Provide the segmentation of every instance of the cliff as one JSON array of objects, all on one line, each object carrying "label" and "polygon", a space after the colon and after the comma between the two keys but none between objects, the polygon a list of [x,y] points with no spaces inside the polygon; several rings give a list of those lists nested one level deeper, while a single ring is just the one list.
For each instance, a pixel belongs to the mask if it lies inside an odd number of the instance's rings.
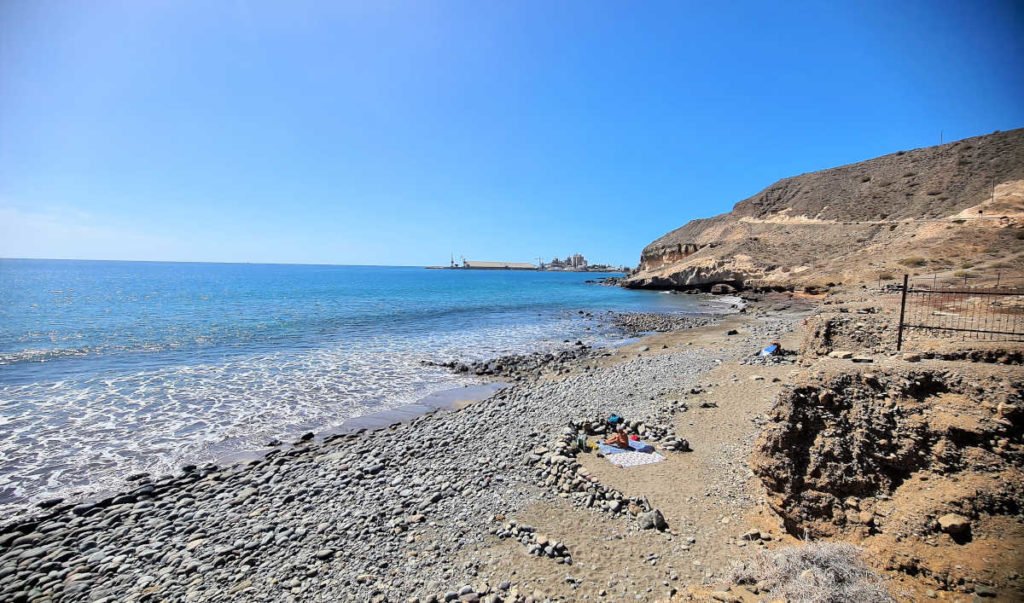
[{"label": "cliff", "polygon": [[902,151],[867,161],[783,179],[736,205],[730,213],[692,221],[645,246],[637,271],[624,282],[625,286],[641,288],[707,289],[721,282],[738,287],[813,287],[836,283],[876,282],[907,271],[951,277],[973,268],[978,273],[994,270],[1021,273],[1024,263],[1024,128],[911,151]]}]

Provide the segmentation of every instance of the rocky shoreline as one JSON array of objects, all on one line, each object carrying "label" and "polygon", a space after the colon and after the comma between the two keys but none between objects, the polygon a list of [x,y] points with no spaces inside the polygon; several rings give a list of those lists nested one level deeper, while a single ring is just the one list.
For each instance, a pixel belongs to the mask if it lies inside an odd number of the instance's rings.
[{"label": "rocky shoreline", "polygon": [[[498,378],[510,381],[520,381],[534,376],[568,374],[574,366],[589,359],[611,356],[612,352],[604,348],[597,348],[584,344],[580,339],[571,344],[566,340],[566,347],[548,352],[537,351],[527,354],[508,355],[486,360],[466,361],[428,362],[424,365],[445,368],[455,373],[486,378]],[[723,315],[709,314],[700,315],[690,314],[672,314],[645,312],[607,312],[599,316],[598,320],[613,326],[626,336],[632,338],[654,333],[660,333],[711,326],[721,321]],[[579,312],[587,318],[594,318],[594,314]]]},{"label": "rocky shoreline", "polygon": [[570,370],[569,365],[584,359],[608,353],[590,347],[578,340],[572,347],[550,352],[535,352],[528,354],[507,355],[489,360],[434,362],[425,365],[445,368],[457,374],[473,375],[478,377],[497,378],[518,381],[543,374],[563,374]]},{"label": "rocky shoreline", "polygon": [[[697,380],[716,363],[699,349],[638,357],[598,369],[597,361],[612,352],[592,349],[579,342],[566,350],[449,367],[462,372],[512,379],[516,383],[458,412],[434,412],[383,429],[315,438],[310,434],[249,463],[230,467],[186,466],[179,475],[160,478],[139,475],[136,488],[98,501],[73,504],[50,500],[36,516],[0,528],[0,601],[322,600],[449,600],[534,601],[546,597],[519,589],[514,578],[495,584],[479,584],[473,565],[453,565],[460,552],[503,532],[499,519],[549,497],[571,494],[581,507],[621,516],[634,527],[664,527],[651,505],[589,480],[566,452],[568,432],[611,411],[622,413],[669,455],[688,448],[671,430],[671,416],[687,408],[680,400],[654,400],[638,395],[637,382],[654,392]],[[631,315],[624,323],[650,331],[705,325],[710,321]],[[529,546],[562,563],[571,563],[571,553],[558,545],[533,539]]]},{"label": "rocky shoreline", "polygon": [[692,315],[648,313],[616,313],[611,318],[613,323],[629,335],[636,336],[656,332],[664,332],[709,326],[718,323],[721,319],[721,315]]}]

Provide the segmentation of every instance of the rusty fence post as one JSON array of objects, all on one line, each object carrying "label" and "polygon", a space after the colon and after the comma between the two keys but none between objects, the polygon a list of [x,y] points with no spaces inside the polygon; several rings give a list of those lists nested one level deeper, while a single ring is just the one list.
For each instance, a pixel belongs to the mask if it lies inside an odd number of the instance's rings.
[{"label": "rusty fence post", "polygon": [[901,351],[903,336],[905,311],[908,288],[908,275],[904,274],[903,285],[901,297],[900,314],[897,335],[897,351]]}]

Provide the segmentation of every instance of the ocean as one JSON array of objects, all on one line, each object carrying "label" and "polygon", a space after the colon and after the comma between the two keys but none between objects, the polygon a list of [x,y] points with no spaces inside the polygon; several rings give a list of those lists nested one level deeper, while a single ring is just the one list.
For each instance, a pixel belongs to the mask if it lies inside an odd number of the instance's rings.
[{"label": "ocean", "polygon": [[606,275],[587,273],[428,270],[418,267],[216,264],[39,260],[0,260],[0,518],[46,498],[116,491],[133,472],[169,473],[186,463],[201,463],[264,447],[268,440],[336,428],[361,416],[413,403],[431,394],[479,382],[423,363],[427,361],[477,359],[558,347],[568,340],[600,345],[613,343],[624,336],[582,312],[641,311],[697,313],[726,311],[727,303],[698,296],[669,295],[588,284],[584,281]]}]

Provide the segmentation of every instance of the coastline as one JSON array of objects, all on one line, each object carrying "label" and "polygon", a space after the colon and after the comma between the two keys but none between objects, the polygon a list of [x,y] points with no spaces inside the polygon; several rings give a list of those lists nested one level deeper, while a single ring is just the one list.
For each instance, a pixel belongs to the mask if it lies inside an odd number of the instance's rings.
[{"label": "coastline", "polygon": [[[274,438],[289,441],[304,433],[339,424],[345,418],[416,401],[426,393],[475,381],[437,369],[423,369],[423,361],[490,358],[502,354],[560,347],[563,340],[580,338],[592,345],[603,344],[606,326],[582,318],[577,311],[717,310],[699,307],[696,300],[584,285],[588,275],[576,273],[508,273],[444,274],[413,268],[157,264],[32,261],[10,266],[5,275],[24,286],[9,304],[0,364],[0,396],[4,407],[3,426],[8,435],[0,452],[0,518],[10,517],[38,501],[59,497],[70,499],[122,489],[126,475],[176,473],[183,464],[219,463],[224,454],[259,449]],[[70,279],[82,284],[71,297],[66,286]]]},{"label": "coastline", "polygon": [[213,460],[211,464],[222,467],[261,461],[274,450],[286,451],[293,447],[302,446],[306,441],[320,442],[325,439],[371,431],[376,431],[411,421],[419,417],[437,412],[460,410],[471,404],[488,398],[508,384],[498,381],[466,385],[430,393],[413,403],[377,411],[347,419],[341,424],[313,434],[308,440],[299,439],[289,444],[283,443],[276,445],[225,454]]},{"label": "coastline", "polygon": [[[105,474],[102,482],[72,486],[23,502],[10,503],[0,519],[0,526],[29,518],[41,503],[50,507],[70,501],[91,502],[115,496],[140,478],[160,479],[176,473],[180,467],[196,465],[214,465],[221,466],[258,460],[279,445],[313,431],[318,438],[365,429],[373,429],[412,419],[421,414],[468,403],[458,398],[466,396],[473,402],[496,389],[493,382],[517,381],[535,369],[557,367],[590,353],[590,346],[579,347],[579,340],[566,339],[560,344],[552,342],[539,344],[535,351],[481,360],[468,360],[471,370],[451,371],[451,386],[438,390],[426,389],[419,397],[395,407],[384,404],[382,409],[369,408],[368,412],[345,418],[342,422],[326,427],[308,423],[268,432],[243,447],[221,443],[211,444],[198,454],[182,455],[172,464],[161,461],[157,465],[126,467],[114,474]],[[724,296],[701,301],[699,311],[660,313],[625,311],[569,312],[575,318],[578,313],[583,322],[575,336],[600,334],[597,338],[600,346],[612,348],[628,344],[645,330],[652,331],[708,324],[727,314],[741,300]],[[505,369],[512,369],[517,373],[497,372],[485,368],[497,361],[506,363]],[[457,363],[423,362],[424,365],[452,369]],[[469,377],[472,382],[466,386],[464,377]]]},{"label": "coastline", "polygon": [[[858,441],[931,442],[880,421],[851,420],[846,414],[893,402],[878,392],[829,406],[827,401],[854,387],[891,388],[937,379],[952,389],[983,378],[990,392],[1012,401],[1017,355],[988,354],[966,363],[955,349],[920,355],[891,353],[883,337],[892,307],[879,311],[877,295],[866,292],[823,297],[794,294],[746,295],[746,308],[710,325],[645,316],[629,320],[664,328],[609,348],[572,347],[563,354],[522,355],[472,365],[490,382],[477,391],[450,390],[398,411],[367,417],[226,466],[186,466],[177,477],[141,477],[132,488],[98,501],[61,504],[0,527],[0,601],[271,601],[348,600],[413,603],[468,602],[761,600],[767,592],[753,582],[736,582],[736,571],[770,555],[802,554],[808,529],[820,543],[853,543],[877,580],[895,596],[966,601],[961,594],[996,592],[1007,601],[1023,593],[1018,546],[1024,537],[1004,530],[1009,517],[995,509],[972,514],[974,541],[937,540],[934,517],[961,503],[934,499],[933,488],[948,480],[949,496],[958,496],[958,481],[986,479],[986,466],[926,470],[897,489],[840,501],[851,510],[839,515],[808,506],[843,488],[850,470],[863,480],[880,476],[865,455],[818,470],[834,473],[792,492],[786,480],[799,470],[811,442],[837,452],[811,455],[811,462],[825,462],[848,447],[850,429]],[[655,462],[624,468],[576,447],[577,438],[605,438],[604,421],[612,412],[626,418],[627,429],[655,447]],[[955,401],[971,424],[997,438],[1019,414],[1013,404],[984,405],[955,396],[937,403],[906,407],[928,415]],[[1024,482],[1010,457],[1004,470],[1008,486]],[[760,357],[762,346],[780,341],[782,356]],[[837,345],[864,351],[855,361],[849,352],[832,354]],[[813,424],[800,413],[834,413]],[[815,391],[812,405],[801,401],[805,391]]]},{"label": "coastline", "polygon": [[[674,332],[660,333],[548,366],[482,400],[440,413],[431,410],[452,404],[458,392],[424,401],[419,407],[353,422],[334,431],[229,467],[186,467],[186,473],[172,478],[143,478],[134,489],[94,502],[58,505],[3,527],[0,539],[0,595],[16,600],[21,588],[51,590],[58,586],[64,597],[120,592],[130,601],[151,598],[208,598],[215,592],[234,589],[236,599],[275,601],[282,588],[294,597],[313,588],[343,598],[397,597],[397,593],[441,594],[472,578],[451,575],[450,559],[468,544],[486,538],[492,516],[511,514],[551,495],[531,482],[524,454],[556,436],[566,421],[612,409],[639,418],[656,416],[648,401],[636,399],[631,374],[648,372],[654,382],[696,381],[717,364],[698,348],[647,352]],[[410,583],[395,575],[386,590],[368,577],[374,558],[398,553],[387,565],[413,554],[421,577]],[[237,573],[226,569],[267,564],[281,571],[268,571],[266,584],[228,585]],[[96,551],[66,550],[53,538],[70,532],[95,538]],[[68,569],[59,580],[36,573],[36,559],[44,568],[57,562]],[[286,578],[295,569],[285,560],[296,555],[306,559],[308,577]],[[138,580],[161,567],[174,569],[158,580]],[[722,330],[719,324],[680,331],[694,333]],[[206,586],[198,590],[188,577],[203,573]],[[428,548],[436,537],[444,543],[444,555]],[[723,321],[743,319],[734,314]],[[646,367],[652,361],[666,366]],[[322,575],[330,566],[332,578]]]},{"label": "coastline", "polygon": [[[355,433],[380,430],[436,412],[458,410],[487,398],[514,382],[550,371],[560,374],[565,370],[565,366],[594,354],[599,355],[639,341],[645,334],[712,325],[730,314],[723,312],[695,312],[675,313],[605,311],[599,315],[586,313],[586,317],[618,332],[615,337],[594,348],[566,339],[560,347],[550,348],[546,346],[534,351],[480,360],[425,364],[446,369],[454,375],[464,375],[476,378],[476,382],[429,392],[412,402],[369,412],[345,419],[339,424],[314,431],[293,431],[295,440],[290,442],[268,435],[268,445],[216,453],[208,460],[183,459],[178,467],[194,467],[201,463],[205,466],[224,468],[258,461],[293,447]],[[13,524],[33,520],[38,510],[108,500],[123,493],[130,484],[142,480],[163,480],[174,476],[166,472],[159,475],[152,471],[141,471],[133,473],[124,472],[124,488],[90,488],[25,504],[10,517],[0,519],[0,532]],[[733,308],[742,307],[743,299],[721,296],[713,301],[721,310],[727,305]]]},{"label": "coastline", "polygon": [[[827,294],[748,294],[745,309],[708,326],[643,315],[629,320],[666,329],[603,350],[571,345],[565,354],[523,355],[481,373],[508,384],[482,400],[440,413],[414,407],[406,417],[379,417],[369,426],[301,440],[231,467],[187,466],[179,476],[141,479],[135,487],[99,501],[54,506],[0,528],[0,601],[256,601],[355,600],[433,603],[444,601],[708,600],[755,601],[770,593],[754,582],[736,583],[734,570],[770,554],[802,554],[808,534],[820,543],[856,544],[870,571],[894,596],[968,601],[968,594],[1018,601],[1024,593],[1018,508],[1024,480],[1020,467],[1020,345],[991,343],[968,349],[955,342],[921,341],[921,352],[894,353],[891,324],[899,301],[866,289]],[[579,436],[598,439],[611,412],[627,418],[628,429],[654,445],[661,461],[623,469],[574,446]],[[779,341],[785,354],[763,359],[757,352],[769,342]],[[858,497],[844,490],[851,476],[872,488]],[[907,478],[895,453],[922,460]],[[982,495],[964,495],[964,482]],[[458,402],[458,392],[435,402]]]}]

